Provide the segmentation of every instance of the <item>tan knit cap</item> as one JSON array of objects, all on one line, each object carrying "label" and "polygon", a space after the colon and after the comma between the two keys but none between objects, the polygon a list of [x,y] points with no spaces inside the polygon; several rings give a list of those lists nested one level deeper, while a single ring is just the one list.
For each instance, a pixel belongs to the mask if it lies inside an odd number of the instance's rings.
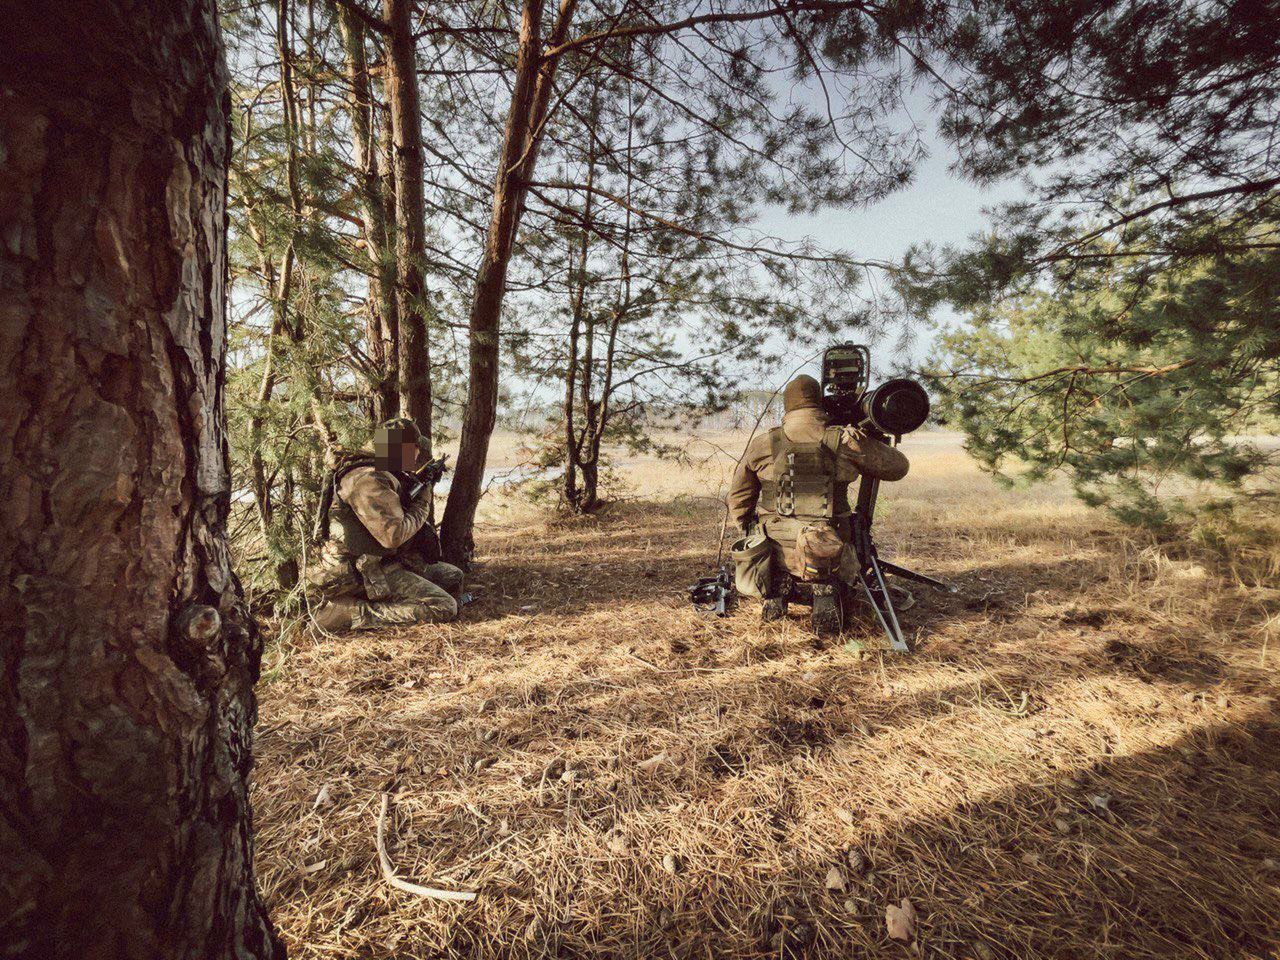
[{"label": "tan knit cap", "polygon": [[819,408],[821,404],[821,388],[817,380],[807,375],[800,375],[787,384],[783,392],[784,412],[790,412],[797,409],[810,408]]}]

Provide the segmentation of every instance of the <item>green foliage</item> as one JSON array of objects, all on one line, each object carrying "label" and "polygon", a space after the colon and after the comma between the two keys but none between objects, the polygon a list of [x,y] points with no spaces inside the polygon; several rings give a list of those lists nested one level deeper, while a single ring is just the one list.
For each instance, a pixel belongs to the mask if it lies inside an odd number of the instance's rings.
[{"label": "green foliage", "polygon": [[931,369],[944,416],[966,432],[973,453],[997,475],[1035,480],[1062,470],[1086,502],[1105,506],[1125,522],[1176,530],[1217,551],[1249,551],[1241,531],[1264,529],[1276,512],[1275,441],[1249,436],[1276,433],[1280,320],[1277,313],[1279,168],[1274,147],[1280,110],[1280,35],[1276,0],[1230,0],[1210,6],[1189,0],[1138,0],[1124,5],[1091,0],[980,0],[937,17],[923,57],[949,80],[940,96],[943,135],[957,148],[956,169],[981,182],[1020,177],[1026,197],[993,209],[990,227],[963,249],[936,250],[922,244],[902,278],[926,309],[945,300],[970,314],[970,325],[942,336]]},{"label": "green foliage", "polygon": [[1273,435],[1280,420],[1280,250],[1266,250],[1201,257],[1157,273],[1108,265],[1073,292],[1036,292],[975,312],[969,325],[942,335],[927,374],[939,393],[942,419],[965,432],[970,450],[988,468],[1002,476],[1038,480],[1065,471],[1086,503],[1105,506],[1124,522],[1165,528],[1193,521],[1226,530],[1226,518],[1277,510],[1274,468],[1278,458]]},{"label": "green foliage", "polygon": [[1033,288],[1047,274],[1066,287],[1090,276],[1100,259],[1120,257],[1158,269],[1219,252],[1243,241],[1253,247],[1275,242],[1279,172],[1274,146],[1280,101],[1280,5],[1274,0],[1226,0],[1218,5],[1185,0],[1142,0],[1121,4],[1095,0],[977,0],[937,18],[930,51],[922,55],[954,81],[941,95],[943,135],[956,147],[956,168],[983,183],[1020,176],[1027,198],[995,209],[993,230],[967,249],[941,257],[952,299],[968,307],[989,300],[995,291]]}]

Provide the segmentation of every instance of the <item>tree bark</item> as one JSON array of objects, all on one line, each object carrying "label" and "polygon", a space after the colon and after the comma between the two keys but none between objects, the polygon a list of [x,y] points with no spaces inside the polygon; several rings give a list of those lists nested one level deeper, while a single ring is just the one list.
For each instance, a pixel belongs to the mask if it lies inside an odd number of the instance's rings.
[{"label": "tree bark", "polygon": [[[393,415],[399,415],[404,402],[400,394],[400,330],[398,297],[399,279],[396,257],[396,213],[394,147],[388,108],[377,120],[376,129],[380,170],[381,189],[379,194],[383,205],[382,220],[385,233],[384,249],[393,283],[393,287],[389,305],[393,312],[387,318],[386,329],[388,340],[388,368],[392,375],[396,392],[396,409]],[[387,98],[384,70],[381,103],[386,104]]]},{"label": "tree bark", "polygon": [[422,434],[430,439],[432,424],[430,364],[426,317],[428,304],[424,274],[425,246],[424,158],[415,51],[411,18],[411,0],[384,0],[384,14],[388,27],[385,75],[393,143],[393,169],[395,189],[395,239],[398,280],[399,348],[399,389],[404,411],[415,422]]},{"label": "tree bark", "polygon": [[[543,57],[541,29],[544,0],[524,0],[514,86],[495,180],[492,213],[469,318],[469,400],[464,414],[458,457],[440,529],[443,553],[449,562],[467,567],[473,550],[473,525],[481,493],[489,441],[495,424],[498,393],[500,320],[508,268],[524,207],[527,186],[535,170],[560,56]],[[576,8],[576,0],[560,0],[560,9],[547,46],[563,43]]]},{"label": "tree bark", "polygon": [[230,568],[225,532],[231,495],[223,399],[225,386],[227,77],[213,0],[24,2],[0,0],[0,22],[11,26],[0,48],[0,454],[0,850],[0,954],[37,958],[275,958],[283,955],[254,887],[248,786],[261,643]]},{"label": "tree bark", "polygon": [[369,314],[368,335],[370,354],[376,367],[373,389],[373,421],[378,424],[399,414],[398,368],[399,351],[393,348],[400,333],[396,300],[396,265],[389,246],[379,162],[379,152],[365,45],[364,26],[350,7],[335,4],[344,43],[347,78],[351,88],[351,98],[348,109],[352,131],[352,150],[356,173],[366,251],[372,270],[368,294]]}]

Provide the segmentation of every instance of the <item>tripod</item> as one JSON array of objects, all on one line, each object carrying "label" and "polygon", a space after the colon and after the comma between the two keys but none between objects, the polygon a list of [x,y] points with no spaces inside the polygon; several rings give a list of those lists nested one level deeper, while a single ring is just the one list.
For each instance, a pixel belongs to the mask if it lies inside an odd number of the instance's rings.
[{"label": "tripod", "polygon": [[871,532],[873,519],[879,488],[879,479],[864,475],[860,478],[857,504],[851,520],[851,541],[858,563],[858,578],[866,596],[889,639],[892,649],[897,652],[912,652],[913,646],[903,633],[885,579],[885,573],[926,585],[947,592],[956,592],[954,588],[937,579],[921,574],[880,558]]}]

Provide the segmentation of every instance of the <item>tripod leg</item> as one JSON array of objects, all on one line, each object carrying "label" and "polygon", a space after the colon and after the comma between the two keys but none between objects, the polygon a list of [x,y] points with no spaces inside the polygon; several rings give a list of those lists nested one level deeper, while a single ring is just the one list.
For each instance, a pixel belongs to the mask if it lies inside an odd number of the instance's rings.
[{"label": "tripod leg", "polygon": [[879,561],[884,573],[891,574],[901,578],[924,584],[949,593],[957,593],[957,588],[931,577],[910,570],[888,561]]},{"label": "tripod leg", "polygon": [[867,564],[859,572],[859,577],[865,593],[881,625],[888,637],[892,648],[895,652],[908,653],[912,652],[911,646],[905,638],[902,631],[878,561],[873,555]]}]

